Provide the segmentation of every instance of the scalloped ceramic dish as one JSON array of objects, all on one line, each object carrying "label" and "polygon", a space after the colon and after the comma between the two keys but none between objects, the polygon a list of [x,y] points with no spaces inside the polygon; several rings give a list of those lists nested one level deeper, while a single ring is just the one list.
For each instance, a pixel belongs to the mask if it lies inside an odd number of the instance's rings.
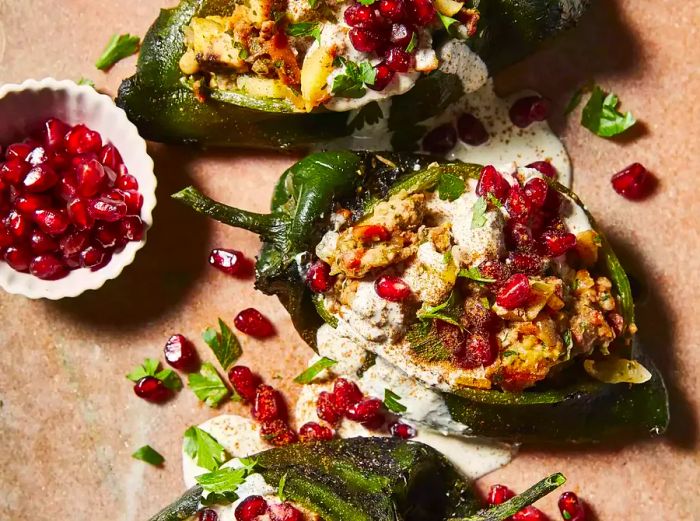
[{"label": "scalloped ceramic dish", "polygon": [[[50,117],[56,117],[72,125],[83,123],[101,134],[105,142],[110,142],[118,149],[129,172],[138,180],[140,192],[143,196],[143,204],[140,216],[145,225],[145,232],[152,226],[152,213],[156,203],[155,191],[156,181],[153,162],[147,152],[146,143],[124,112],[115,105],[110,97],[99,93],[90,87],[78,85],[71,81],[49,78],[41,80],[28,80],[20,84],[7,84],[0,86],[0,144],[6,144],[26,136],[41,122]],[[84,268],[71,271],[65,278],[52,281],[42,280],[29,274],[17,272],[4,262],[0,261],[0,287],[9,293],[20,294],[32,299],[43,298],[53,300],[81,295],[84,291],[98,289],[107,281],[118,277],[122,270],[133,261],[137,252],[145,245],[146,233],[140,242],[129,242],[122,251],[114,254],[110,262],[100,270],[94,271]]]}]

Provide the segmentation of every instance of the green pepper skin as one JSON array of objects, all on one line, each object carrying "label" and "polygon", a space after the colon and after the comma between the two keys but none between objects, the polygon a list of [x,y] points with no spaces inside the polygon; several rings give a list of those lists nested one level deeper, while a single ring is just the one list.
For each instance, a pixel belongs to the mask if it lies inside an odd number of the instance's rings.
[{"label": "green pepper skin", "polygon": [[[279,101],[258,99],[239,94],[216,92],[204,103],[197,101],[191,89],[182,82],[179,60],[185,49],[183,29],[194,16],[231,14],[236,0],[183,0],[173,9],[163,9],[144,38],[135,75],[125,80],[120,87],[117,102],[145,138],[162,142],[269,149],[286,149],[303,148],[349,134],[348,114],[319,110],[309,114],[292,112]],[[539,43],[575,23],[587,8],[588,0],[580,1],[580,8],[567,12],[563,6],[571,4],[570,0],[491,0],[480,6],[482,17],[479,33],[468,43],[484,58],[493,72],[531,53]],[[401,100],[393,112],[389,124],[391,129],[398,130],[442,112],[446,106],[460,98],[464,92],[458,78],[437,72],[420,79],[412,91],[394,99]],[[403,136],[396,143],[404,142],[405,148],[414,141],[410,136]]]},{"label": "green pepper skin", "polygon": [[[329,221],[335,202],[352,210],[355,218],[362,216],[378,200],[401,190],[414,191],[432,189],[444,172],[470,179],[478,176],[481,166],[459,163],[440,163],[427,156],[408,154],[336,151],[311,154],[283,174],[274,191],[271,213],[254,219],[257,225],[250,225],[251,214],[213,202],[190,187],[173,196],[197,210],[225,223],[248,229],[260,234],[264,243],[257,265],[257,288],[266,293],[278,296],[289,312],[295,326],[304,340],[313,348],[317,330],[323,322],[313,303],[313,296],[304,283],[301,268],[329,225]],[[444,393],[452,418],[464,424],[469,434],[514,441],[549,443],[584,443],[662,434],[669,422],[667,391],[662,377],[652,362],[645,358],[635,341],[630,355],[640,360],[653,376],[644,384],[607,384],[595,381],[574,367],[567,371],[567,387],[547,389],[542,386],[519,394],[493,390],[463,390],[456,394]],[[622,302],[622,313],[630,325],[635,317],[628,278],[603,234],[603,259]],[[437,341],[425,330],[424,341]],[[571,192],[557,184],[556,188],[575,197]]]},{"label": "green pepper skin", "polygon": [[[469,519],[473,521],[486,520],[500,521],[540,498],[562,484],[565,480],[561,473],[551,476],[497,509],[480,509],[480,502],[471,487],[439,452],[423,444],[396,439],[377,438],[355,438],[318,443],[295,444],[269,450],[252,456],[256,462],[255,472],[260,473],[268,484],[275,485],[285,476],[284,496],[318,514],[327,521],[436,521]],[[185,493],[182,497],[153,517],[149,521],[182,521],[195,515],[202,492],[201,487],[197,486]]]}]

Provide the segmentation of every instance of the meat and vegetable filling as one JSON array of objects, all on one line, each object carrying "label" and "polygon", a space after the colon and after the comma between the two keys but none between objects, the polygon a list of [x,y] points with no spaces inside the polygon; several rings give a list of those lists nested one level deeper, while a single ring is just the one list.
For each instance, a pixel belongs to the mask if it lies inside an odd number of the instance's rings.
[{"label": "meat and vegetable filling", "polygon": [[249,0],[236,6],[230,16],[211,16],[193,19],[185,29],[186,50],[180,60],[180,70],[191,79],[196,92],[203,96],[212,89],[245,93],[257,98],[281,99],[289,102],[289,111],[308,111],[323,105],[332,110],[348,110],[342,100],[356,100],[359,107],[365,101],[402,93],[410,89],[421,74],[435,70],[440,63],[433,46],[433,34],[440,31],[449,33],[450,37],[466,39],[476,33],[479,14],[464,3],[451,0],[378,0],[361,2],[333,0]]}]

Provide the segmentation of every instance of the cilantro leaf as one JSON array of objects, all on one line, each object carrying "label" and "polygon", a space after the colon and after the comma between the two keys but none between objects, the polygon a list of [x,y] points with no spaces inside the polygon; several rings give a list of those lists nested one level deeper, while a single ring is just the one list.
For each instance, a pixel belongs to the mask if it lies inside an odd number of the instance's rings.
[{"label": "cilantro leaf", "polygon": [[376,72],[370,63],[366,61],[359,64],[339,57],[341,63],[345,66],[345,71],[334,78],[332,90],[333,94],[341,97],[354,98],[359,98],[365,95],[367,90],[365,85],[373,85],[376,79]]},{"label": "cilantro leaf", "polygon": [[452,32],[452,27],[456,22],[457,24],[458,20],[454,18],[441,14],[443,13],[437,12],[438,15],[444,27],[448,32]]},{"label": "cilantro leaf", "polygon": [[161,370],[159,361],[147,357],[142,364],[126,375],[129,380],[136,382],[147,376],[151,376],[161,380],[166,387],[175,391],[182,389],[182,382],[179,376],[173,370],[168,368]]},{"label": "cilantro leaf", "polygon": [[207,495],[212,494],[230,499],[235,499],[235,493],[239,486],[244,482],[248,472],[246,468],[233,468],[227,467],[212,471],[212,472],[200,475],[195,478],[198,484],[202,486],[203,490]]},{"label": "cilantro leaf", "polygon": [[94,88],[95,88],[95,82],[90,79],[83,77],[81,77],[77,82],[78,85],[82,85],[87,86]]},{"label": "cilantro leaf", "polygon": [[479,197],[473,205],[473,209],[471,225],[471,229],[481,228],[486,224],[487,220],[485,214],[487,210],[487,202],[483,197]]},{"label": "cilantro leaf", "polygon": [[324,370],[336,364],[337,362],[327,357],[323,357],[317,361],[300,374],[294,379],[295,382],[301,384],[307,384],[311,383],[316,376]]},{"label": "cilantro leaf", "polygon": [[623,114],[617,110],[619,102],[618,96],[613,93],[606,94],[599,86],[595,86],[587,103],[582,111],[581,124],[595,134],[601,137],[611,137],[619,134],[625,131],[634,125],[637,122],[630,112]]},{"label": "cilantro leaf", "polygon": [[407,408],[402,404],[398,401],[401,397],[389,389],[385,389],[385,393],[384,402],[385,406],[391,411],[398,414],[406,412]]},{"label": "cilantro leaf", "polygon": [[462,277],[471,279],[478,282],[485,283],[491,283],[495,282],[495,279],[484,277],[481,273],[477,266],[467,269],[463,269],[458,272],[458,277]]},{"label": "cilantro leaf", "polygon": [[458,318],[461,316],[461,306],[459,306],[457,294],[454,290],[446,301],[436,306],[426,308],[417,312],[417,317],[421,320],[440,320],[462,328]]},{"label": "cilantro leaf", "polygon": [[211,327],[206,329],[203,334],[203,338],[205,342],[211,348],[224,371],[228,370],[233,363],[242,355],[242,349],[236,336],[225,322],[220,317],[218,321],[220,332]]},{"label": "cilantro leaf", "polygon": [[508,351],[504,351],[502,354],[503,357],[508,357],[513,356],[519,354],[515,351],[511,350],[506,350]]},{"label": "cilantro leaf", "polygon": [[210,434],[196,426],[192,426],[185,431],[183,448],[186,454],[190,457],[195,460],[198,466],[211,471],[218,469],[228,458],[224,447],[217,442]]},{"label": "cilantro leaf", "polygon": [[140,38],[129,34],[119,35],[115,34],[111,38],[95,64],[96,67],[101,70],[106,70],[122,59],[138,52],[140,44]]},{"label": "cilantro leaf", "polygon": [[321,36],[321,24],[318,22],[301,22],[297,23],[291,24],[286,28],[286,34],[290,36],[299,37],[313,36],[315,40],[320,42]]},{"label": "cilantro leaf", "polygon": [[286,497],[284,493],[284,489],[286,484],[288,473],[285,473],[280,479],[279,481],[277,495],[282,502],[286,501]]},{"label": "cilantro leaf", "polygon": [[412,34],[411,39],[408,44],[406,48],[406,52],[412,53],[415,49],[418,43],[417,33],[414,31]]},{"label": "cilantro leaf", "polygon": [[364,106],[358,111],[356,116],[350,121],[348,125],[351,130],[361,130],[366,125],[373,125],[379,122],[384,115],[380,105],[377,101],[372,101]]},{"label": "cilantro leaf", "polygon": [[165,460],[163,456],[154,449],[148,445],[145,445],[134,452],[131,456],[135,459],[140,460],[155,466],[160,466]]},{"label": "cilantro leaf", "polygon": [[214,408],[229,394],[229,390],[224,383],[211,363],[206,362],[202,364],[200,373],[191,373],[188,378],[188,385],[199,399],[203,401],[210,407]]},{"label": "cilantro leaf", "polygon": [[166,387],[174,391],[178,391],[182,389],[183,386],[180,377],[171,369],[167,368],[158,372],[154,375],[157,379],[161,380]]},{"label": "cilantro leaf", "polygon": [[440,176],[437,188],[441,200],[453,201],[460,197],[464,192],[466,188],[466,184],[462,178],[453,174],[445,173]]}]

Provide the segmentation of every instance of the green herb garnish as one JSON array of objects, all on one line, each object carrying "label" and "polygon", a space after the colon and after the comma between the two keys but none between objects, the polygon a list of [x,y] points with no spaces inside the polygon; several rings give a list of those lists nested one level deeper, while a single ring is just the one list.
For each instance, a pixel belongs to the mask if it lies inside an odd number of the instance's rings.
[{"label": "green herb garnish", "polygon": [[99,70],[106,70],[122,59],[138,52],[140,44],[140,38],[129,34],[119,35],[114,34],[111,38],[95,65]]},{"label": "green herb garnish", "polygon": [[441,200],[453,201],[460,197],[464,192],[466,188],[466,184],[462,178],[456,175],[448,173],[444,173],[440,177],[437,187],[438,193]]},{"label": "green herb garnish", "polygon": [[288,474],[286,472],[280,479],[279,481],[277,495],[282,502],[286,501],[286,497],[284,491]]},{"label": "green herb garnish", "polygon": [[146,358],[141,366],[139,366],[126,375],[129,380],[136,382],[147,376],[152,376],[163,382],[164,385],[169,389],[176,391],[182,389],[182,382],[179,376],[172,370],[167,368],[160,370],[160,362],[154,359]]},{"label": "green herb garnish", "polygon": [[206,329],[203,334],[203,338],[205,342],[211,348],[224,371],[228,370],[233,363],[242,355],[242,349],[236,336],[228,325],[219,317],[218,321],[220,332],[211,327]]},{"label": "green herb garnish", "polygon": [[351,98],[359,98],[365,95],[366,91],[366,85],[373,85],[376,78],[376,71],[368,61],[361,62],[360,64],[339,57],[339,62],[345,66],[345,72],[335,77],[333,82],[332,93],[337,96]]},{"label": "green herb garnish", "polygon": [[418,42],[417,33],[414,31],[411,37],[411,39],[409,43],[406,48],[406,52],[412,53],[415,49],[417,45]]},{"label": "green herb garnish", "polygon": [[482,283],[492,283],[496,281],[495,279],[484,277],[481,273],[477,266],[467,269],[463,269],[459,271],[458,276],[466,278]]},{"label": "green herb garnish", "polygon": [[134,452],[131,456],[135,459],[140,460],[155,466],[160,466],[165,460],[163,456],[154,449],[148,445],[145,445]]},{"label": "green herb garnish", "polygon": [[316,41],[320,41],[321,35],[321,24],[318,22],[300,22],[298,23],[290,24],[285,31],[287,35],[295,37],[305,37],[310,36],[314,37]]},{"label": "green herb garnish", "polygon": [[188,381],[188,385],[199,399],[205,402],[208,406],[213,408],[218,406],[219,404],[230,392],[218,374],[214,366],[208,362],[204,362],[199,373],[193,373],[189,375]]},{"label": "green herb garnish", "polygon": [[90,79],[83,77],[81,77],[77,82],[78,85],[82,85],[87,86],[94,88],[95,88],[95,82]]},{"label": "green herb garnish", "polygon": [[389,389],[385,389],[384,403],[388,410],[398,414],[406,412],[407,408],[402,404],[398,401],[401,397]]},{"label": "green herb garnish", "polygon": [[476,201],[473,206],[473,211],[472,215],[471,228],[474,229],[483,227],[487,221],[485,213],[486,213],[488,206],[486,201],[483,197],[479,197]]},{"label": "green herb garnish", "polygon": [[218,469],[228,458],[224,447],[217,442],[210,434],[196,426],[193,426],[185,431],[183,448],[186,454],[194,460],[198,466],[211,471]]},{"label": "green herb garnish", "polygon": [[459,322],[459,318],[461,314],[461,310],[458,301],[456,292],[454,290],[446,301],[436,306],[426,308],[417,312],[417,316],[421,321],[432,320],[440,320],[451,324],[461,328],[461,324]]},{"label": "green herb garnish", "polygon": [[336,364],[336,361],[326,357],[323,357],[317,361],[305,370],[294,379],[295,382],[301,384],[307,384],[311,383],[316,376],[324,370]]},{"label": "green herb garnish", "polygon": [[613,93],[606,94],[599,86],[595,86],[587,103],[582,111],[581,124],[595,134],[601,137],[611,137],[619,134],[625,131],[634,125],[637,122],[630,112],[623,114],[617,110],[619,102],[618,96]]}]

